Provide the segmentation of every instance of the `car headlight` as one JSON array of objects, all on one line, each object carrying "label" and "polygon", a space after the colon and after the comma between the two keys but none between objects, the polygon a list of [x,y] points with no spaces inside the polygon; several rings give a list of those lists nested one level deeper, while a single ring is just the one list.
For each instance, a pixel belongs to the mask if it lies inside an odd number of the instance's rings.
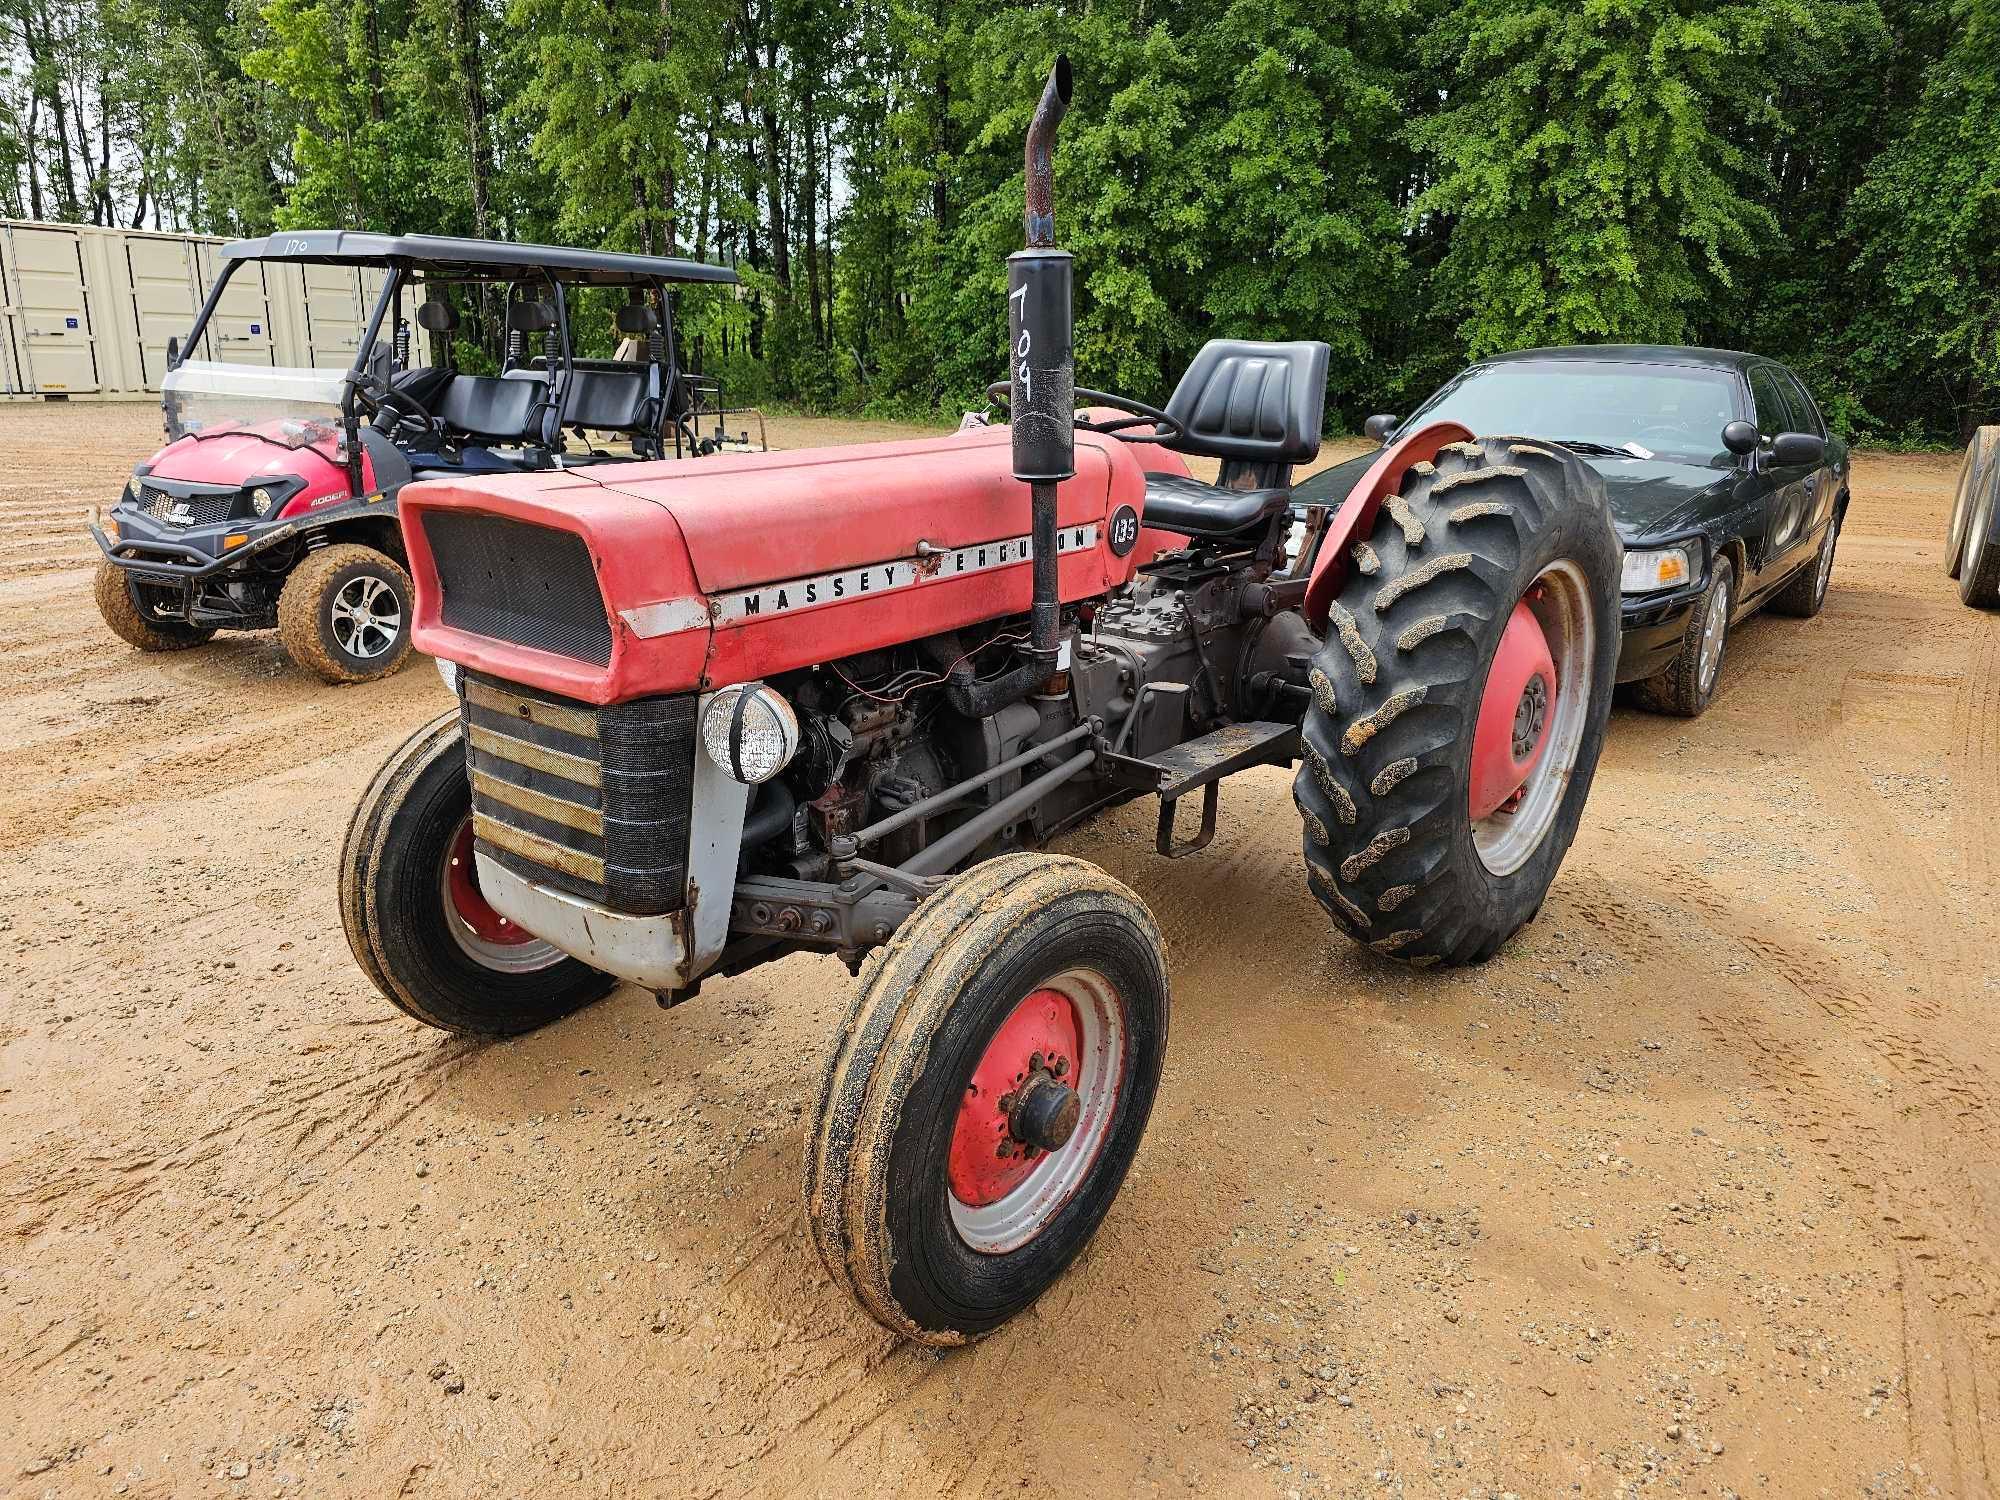
[{"label": "car headlight", "polygon": [[1699,566],[1698,544],[1692,543],[1663,548],[1625,551],[1620,590],[1625,594],[1643,594],[1679,587],[1688,583],[1696,576]]},{"label": "car headlight", "polygon": [[141,475],[135,473],[128,479],[127,492],[130,498],[137,499],[140,495],[143,487]]},{"label": "car headlight", "polygon": [[275,496],[268,487],[259,486],[252,490],[251,498],[253,511],[260,517],[267,516],[275,502]]},{"label": "car headlight", "polygon": [[800,732],[796,714],[781,694],[758,682],[724,688],[713,696],[703,714],[701,730],[705,752],[715,764],[734,779],[748,785],[763,783],[778,774],[789,762],[798,748]]}]

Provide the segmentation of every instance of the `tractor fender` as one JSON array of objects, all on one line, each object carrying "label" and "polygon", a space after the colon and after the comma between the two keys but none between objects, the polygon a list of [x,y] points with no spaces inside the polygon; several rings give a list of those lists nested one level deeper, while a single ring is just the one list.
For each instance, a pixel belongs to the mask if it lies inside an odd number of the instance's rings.
[{"label": "tractor fender", "polygon": [[1442,421],[1426,425],[1387,447],[1358,480],[1334,516],[1321,541],[1303,604],[1304,619],[1316,634],[1325,634],[1331,602],[1345,581],[1350,563],[1350,547],[1370,534],[1385,497],[1397,492],[1407,471],[1416,463],[1433,461],[1442,449],[1455,442],[1471,441],[1475,434],[1458,422]]}]

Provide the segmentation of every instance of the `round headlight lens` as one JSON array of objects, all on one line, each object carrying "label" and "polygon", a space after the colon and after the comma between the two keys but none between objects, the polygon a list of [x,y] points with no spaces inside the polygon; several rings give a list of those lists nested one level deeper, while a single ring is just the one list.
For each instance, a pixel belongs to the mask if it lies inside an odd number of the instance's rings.
[{"label": "round headlight lens", "polygon": [[273,506],[274,498],[272,491],[262,486],[253,489],[251,497],[253,508],[256,514],[261,517],[267,515]]},{"label": "round headlight lens", "polygon": [[799,725],[794,711],[781,694],[758,682],[725,688],[714,695],[703,714],[701,726],[704,749],[714,763],[734,779],[747,784],[759,784],[778,774],[789,762],[799,746]]},{"label": "round headlight lens", "polygon": [[130,497],[136,500],[140,495],[143,487],[141,477],[135,473],[128,480],[127,490]]}]

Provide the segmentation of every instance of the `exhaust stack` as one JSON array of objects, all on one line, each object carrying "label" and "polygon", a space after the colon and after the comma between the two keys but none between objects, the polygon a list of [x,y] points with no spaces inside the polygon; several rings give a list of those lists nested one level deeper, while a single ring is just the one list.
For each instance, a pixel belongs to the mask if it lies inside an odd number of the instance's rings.
[{"label": "exhaust stack", "polygon": [[1054,244],[1052,155],[1056,134],[1072,97],[1072,73],[1066,55],[1057,56],[1025,142],[1025,248],[1008,257],[1012,456],[1014,477],[1030,485],[1033,583],[1031,658],[1044,680],[1055,672],[1059,648],[1057,485],[1074,474],[1074,371],[1071,255]]}]

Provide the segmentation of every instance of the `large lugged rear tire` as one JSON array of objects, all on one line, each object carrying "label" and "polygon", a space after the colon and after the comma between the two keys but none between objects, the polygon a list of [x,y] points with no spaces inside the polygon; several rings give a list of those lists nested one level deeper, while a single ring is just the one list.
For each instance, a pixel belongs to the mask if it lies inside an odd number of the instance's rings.
[{"label": "large lugged rear tire", "polygon": [[95,601],[105,622],[120,638],[143,652],[165,652],[185,650],[207,643],[216,631],[178,621],[156,619],[142,608],[127,571],[104,559],[97,564],[93,585]]},{"label": "large lugged rear tire", "polygon": [[458,714],[455,709],[420,729],[389,758],[364,794],[350,821],[340,860],[340,908],[345,935],[358,964],[391,1003],[420,1022],[455,1033],[491,1037],[511,1036],[541,1027],[608,994],[618,982],[507,923],[479,895],[470,837],[471,796]]},{"label": "large lugged rear tire", "polygon": [[289,575],[280,594],[278,613],[280,639],[294,662],[332,684],[351,684],[390,676],[403,665],[411,649],[413,586],[407,573],[391,556],[358,543],[334,543],[309,554]]},{"label": "large lugged rear tire", "polygon": [[[1536,913],[1576,830],[1601,750],[1619,653],[1621,552],[1600,478],[1569,451],[1527,439],[1489,438],[1451,445],[1431,464],[1415,464],[1361,545],[1332,610],[1327,644],[1314,659],[1295,797],[1303,815],[1308,883],[1342,929],[1380,953],[1417,965],[1483,961]],[[1511,799],[1475,820],[1473,798],[1492,797],[1495,714],[1501,754],[1527,755],[1528,772]],[[1526,672],[1517,698],[1487,706],[1488,686]],[[1543,668],[1525,672],[1523,650],[1538,635],[1551,652]]]},{"label": "large lugged rear tire", "polygon": [[926,899],[873,964],[840,1034],[806,1141],[805,1196],[811,1233],[828,1272],[872,1316],[898,1334],[931,1345],[957,1345],[981,1337],[1040,1296],[1087,1243],[1108,1211],[1140,1142],[1157,1090],[1167,1033],[1169,1001],[1162,936],[1140,898],[1094,865],[1053,855],[1018,853],[981,863]]},{"label": "large lugged rear tire", "polygon": [[1961,573],[1965,540],[1974,507],[1974,497],[1984,492],[1986,481],[1995,469],[1995,459],[2000,456],[2000,425],[1987,425],[1976,430],[1965,453],[1948,525],[1945,553],[1946,575],[1956,579]]}]

